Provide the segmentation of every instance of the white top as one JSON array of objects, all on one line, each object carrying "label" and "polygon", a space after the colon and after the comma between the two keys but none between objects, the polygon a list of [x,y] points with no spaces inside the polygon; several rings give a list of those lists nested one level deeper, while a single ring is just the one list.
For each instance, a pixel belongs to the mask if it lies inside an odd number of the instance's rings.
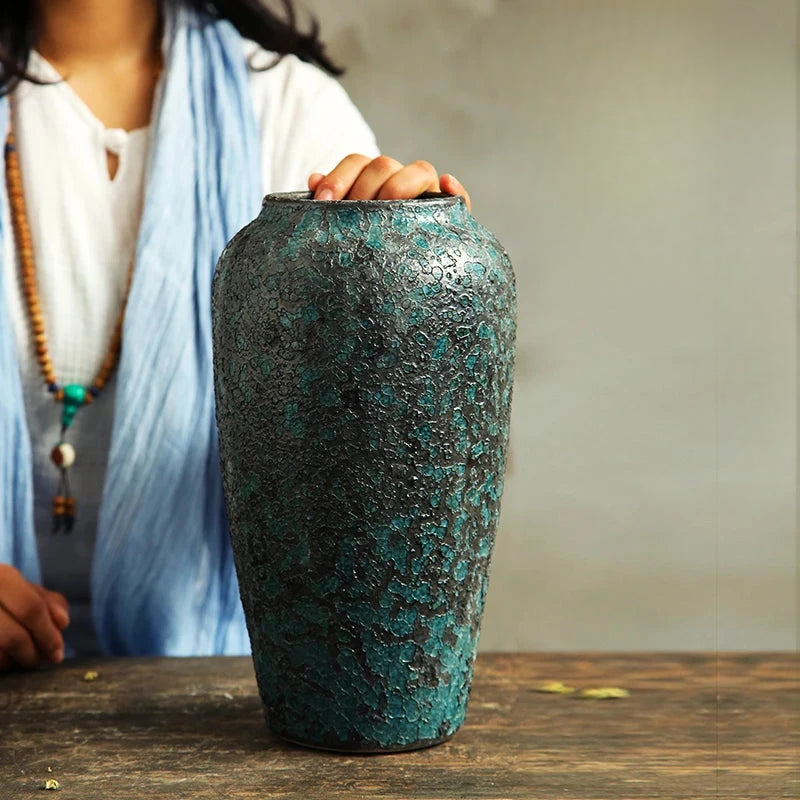
[{"label": "white top", "polygon": [[[134,130],[107,129],[45,59],[33,52],[29,68],[45,80],[62,82],[44,86],[24,82],[16,89],[13,118],[49,352],[59,383],[90,384],[104,359],[122,302],[128,267],[134,253],[142,203],[150,128]],[[115,384],[113,378],[95,403],[77,414],[68,438],[78,455],[69,476],[77,508],[77,523],[71,535],[52,536],[52,501],[58,486],[58,472],[50,460],[50,451],[59,438],[61,407],[45,389],[33,348],[10,221],[6,211],[3,262],[7,301],[16,339],[33,453],[34,485],[34,519],[45,587],[65,593],[71,605],[71,643],[80,652],[94,649],[89,618],[89,575],[111,431]],[[373,157],[379,152],[372,132],[339,83],[316,67],[287,55],[274,68],[251,72],[252,97],[261,136],[262,192],[304,190],[310,172],[329,172],[347,154],[357,151]],[[254,67],[271,63],[275,55],[246,40],[243,54]],[[118,156],[117,172],[112,180],[107,169],[107,150]]]}]

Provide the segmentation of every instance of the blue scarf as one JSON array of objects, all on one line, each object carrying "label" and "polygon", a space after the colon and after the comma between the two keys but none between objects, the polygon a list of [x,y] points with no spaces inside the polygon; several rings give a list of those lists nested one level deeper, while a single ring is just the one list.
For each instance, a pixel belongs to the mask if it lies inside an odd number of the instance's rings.
[{"label": "blue scarf", "polygon": [[[241,38],[228,22],[219,22],[182,10],[167,22],[166,74],[156,108],[144,208],[138,237],[136,265],[125,318],[110,452],[98,527],[91,583],[93,614],[101,644],[108,653],[186,655],[248,653],[249,647],[227,531],[214,414],[210,304],[211,282],[216,259],[228,240],[258,212],[261,191],[258,137]],[[32,461],[18,364],[0,268],[0,562],[16,565],[29,581],[40,582],[32,509]],[[0,101],[0,132],[8,129],[8,103]],[[4,237],[12,233],[0,227],[0,254]]]}]

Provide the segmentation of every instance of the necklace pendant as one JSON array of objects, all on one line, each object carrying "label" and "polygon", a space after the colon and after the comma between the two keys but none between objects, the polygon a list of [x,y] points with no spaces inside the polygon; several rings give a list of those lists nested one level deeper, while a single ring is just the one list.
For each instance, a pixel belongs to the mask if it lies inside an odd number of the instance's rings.
[{"label": "necklace pendant", "polygon": [[63,387],[63,397],[62,402],[63,406],[62,413],[62,427],[66,429],[71,426],[72,422],[77,411],[85,402],[86,398],[86,391],[83,386],[76,384],[68,384]]},{"label": "necklace pendant", "polygon": [[59,469],[66,470],[74,463],[76,455],[72,445],[65,442],[61,442],[52,449],[50,456],[51,460]]},{"label": "necklace pendant", "polygon": [[[75,461],[76,455],[72,445],[61,440],[52,450],[50,456],[51,460],[60,471],[59,491],[53,502],[53,532],[57,533],[62,529],[67,533],[72,531],[75,519],[75,501],[71,494],[68,470]],[[67,430],[63,429],[62,437]]]},{"label": "necklace pendant", "polygon": [[67,384],[58,394],[63,405],[61,422],[62,426],[62,440],[51,451],[51,460],[60,471],[59,493],[55,498],[53,504],[53,531],[57,534],[62,528],[68,534],[73,529],[75,518],[75,502],[70,490],[68,471],[75,460],[75,451],[71,444],[63,441],[66,431],[71,425],[77,411],[86,401],[86,390],[78,384]]}]

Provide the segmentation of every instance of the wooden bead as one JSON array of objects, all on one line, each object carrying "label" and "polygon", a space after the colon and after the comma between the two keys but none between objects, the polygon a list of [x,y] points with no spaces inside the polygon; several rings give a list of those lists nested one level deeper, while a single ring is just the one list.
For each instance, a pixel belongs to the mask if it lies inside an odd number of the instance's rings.
[{"label": "wooden bead", "polygon": [[61,442],[52,449],[50,456],[52,462],[58,467],[66,469],[73,465],[75,461],[75,451],[71,444],[65,442]]}]

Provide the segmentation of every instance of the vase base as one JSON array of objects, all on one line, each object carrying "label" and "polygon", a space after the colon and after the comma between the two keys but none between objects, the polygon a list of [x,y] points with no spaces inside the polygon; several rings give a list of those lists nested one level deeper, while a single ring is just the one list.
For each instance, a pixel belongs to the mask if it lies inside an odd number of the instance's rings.
[{"label": "vase base", "polygon": [[275,735],[288,742],[305,748],[333,752],[363,755],[383,754],[405,752],[424,749],[441,744],[451,739],[455,732],[435,739],[424,740],[413,744],[381,747],[366,743],[362,746],[355,744],[338,746],[307,742],[275,731],[270,731]]}]

